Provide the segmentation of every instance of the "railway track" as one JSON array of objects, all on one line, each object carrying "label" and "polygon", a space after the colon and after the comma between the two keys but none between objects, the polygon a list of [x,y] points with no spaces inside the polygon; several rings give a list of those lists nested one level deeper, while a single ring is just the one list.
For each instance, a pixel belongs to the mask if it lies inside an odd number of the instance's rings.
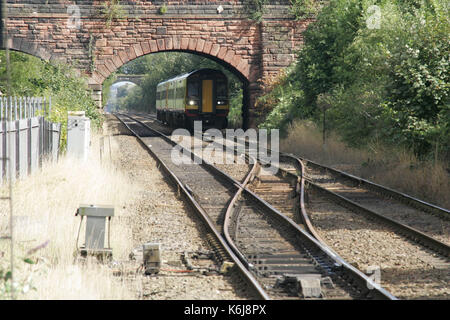
[{"label": "railway track", "polygon": [[[296,218],[300,225],[322,242],[340,253],[344,254],[346,259],[355,259],[351,251],[359,250],[357,261],[372,261],[372,266],[367,263],[354,263],[359,269],[368,271],[373,267],[383,265],[385,270],[379,269],[385,286],[403,298],[432,297],[448,299],[448,287],[450,264],[450,249],[446,243],[389,216],[376,211],[376,203],[384,209],[398,210],[402,208],[411,212],[416,212],[425,207],[421,215],[416,214],[416,221],[419,220],[419,225],[430,226],[430,220],[439,227],[447,222],[446,210],[420,201],[414,206],[415,200],[409,196],[401,194],[387,200],[387,205],[382,201],[387,193],[391,194],[395,191],[379,192],[383,187],[378,185],[362,188],[360,183],[356,184],[342,172],[337,173],[333,184],[326,180],[319,184],[308,175],[303,160],[291,155],[280,154],[280,172],[276,175],[260,175],[255,191],[287,216]],[[344,230],[340,232],[343,236],[339,239],[341,246],[335,244],[337,231],[330,238],[331,232],[321,232],[327,228],[340,228],[368,230],[364,233]],[[302,199],[304,193],[297,191],[306,188],[307,202]],[[339,188],[335,185],[343,184],[342,180],[346,181],[344,187]],[[351,219],[351,224],[342,225],[347,219]],[[295,177],[301,180],[295,187]],[[399,261],[398,256],[405,256],[405,251],[407,256]],[[428,289],[417,289],[425,284]],[[415,293],[421,290],[426,293],[422,295]],[[408,268],[412,270],[409,274],[404,270]],[[316,230],[315,226],[322,229],[320,233]],[[365,206],[367,200],[372,206]],[[333,227],[328,221],[334,221]],[[289,205],[294,201],[294,208]],[[352,239],[344,239],[350,235]],[[364,184],[371,185],[366,180]],[[325,241],[323,235],[328,235]],[[345,243],[347,248],[341,247]],[[313,223],[309,220],[313,217]]]},{"label": "railway track", "polygon": [[[270,202],[281,212],[292,218],[296,218],[300,223],[299,215],[310,232],[318,237],[313,227],[308,221],[308,217],[304,207],[304,201],[297,199],[303,193],[294,191],[300,187],[298,179],[305,178],[304,185],[317,194],[321,194],[329,198],[352,211],[362,213],[394,228],[404,236],[446,257],[450,257],[450,229],[448,225],[450,218],[450,211],[399,192],[332,168],[324,166],[310,160],[288,154],[280,153],[279,164],[280,174],[275,175],[267,174],[257,178],[257,184],[249,187]],[[250,151],[248,142],[241,139],[240,143],[244,143],[248,154]],[[270,154],[270,150],[262,152],[264,156]],[[255,150],[251,153],[254,154],[259,150]]]},{"label": "railway track", "polygon": [[[386,217],[400,222],[423,233],[431,236],[450,246],[450,229],[445,229],[444,225],[450,221],[450,211],[424,202],[420,200],[370,182],[366,180],[355,177],[334,169],[323,166],[311,161],[303,160],[306,167],[306,179],[323,188],[332,191],[336,194],[347,199],[360,206],[376,212]],[[383,205],[380,205],[381,200]]]},{"label": "railway track", "polygon": [[[450,231],[448,221],[450,221],[450,211],[428,203],[410,196],[332,168],[324,166],[309,160],[289,154],[279,153],[279,168],[283,177],[290,177],[291,180],[304,177],[306,188],[322,194],[355,212],[363,213],[395,228],[405,236],[435,251],[439,254],[450,258]],[[248,149],[248,142],[239,141],[244,144]],[[264,159],[259,158],[261,162],[266,163]],[[271,153],[268,149],[264,154]],[[246,149],[248,154],[251,150]]]},{"label": "railway track", "polygon": [[[448,284],[450,280],[450,271],[449,247],[444,243],[394,220],[387,218],[380,214],[367,209],[347,199],[311,182],[305,180],[307,201],[301,202],[307,221],[308,230],[316,236],[321,242],[326,243],[342,256],[363,271],[368,271],[376,267],[383,286],[398,297],[406,299],[449,299]],[[282,157],[281,164],[289,172],[306,170],[302,161],[297,160],[293,161],[291,157]],[[430,216],[423,212],[422,220],[428,220]]]},{"label": "railway track", "polygon": [[[204,161],[200,164],[183,165],[175,165],[171,159],[171,151],[176,143],[133,117],[117,114],[118,119],[133,132],[161,164],[193,206],[202,216],[215,238],[215,244],[221,254],[223,260],[231,260],[249,284],[255,288],[263,299],[309,298],[366,299],[396,299],[390,293],[379,287],[370,279],[358,270],[346,262],[298,226],[295,222],[279,212],[243,185],[215,167]],[[246,184],[254,178],[256,167],[255,166],[244,182]],[[198,159],[194,154],[188,154],[191,159]]]},{"label": "railway track", "polygon": [[[407,262],[399,262],[395,257],[404,255],[403,250],[408,250],[409,263],[405,267],[417,266],[422,272],[411,276],[417,284],[433,281],[440,283],[448,282],[449,278],[445,271],[450,269],[449,254],[445,227],[449,217],[448,210],[426,203],[420,200],[334,169],[325,167],[310,161],[286,154],[280,154],[279,173],[275,175],[264,173],[264,169],[249,183],[248,187],[286,216],[298,223],[299,227],[307,231],[324,244],[333,243],[333,239],[325,240],[315,228],[324,226],[320,216],[325,209],[336,213],[332,216],[327,216],[326,221],[336,221],[337,226],[341,221],[332,220],[338,217],[344,220],[354,213],[359,214],[352,219],[352,228],[368,229],[379,228],[386,234],[380,242],[379,252],[383,251],[382,243],[396,244],[397,252],[394,256],[386,254],[388,260],[396,261],[391,271],[383,271],[384,284],[388,287],[392,287],[402,296],[408,298],[403,290],[397,290],[399,279],[409,277],[394,270]],[[355,247],[367,241],[367,235],[352,236],[353,240],[348,242],[348,247]],[[370,250],[363,250],[358,259],[362,260],[367,259],[377,260],[371,256],[377,246],[373,246]],[[347,250],[331,245],[351,259],[353,255],[347,255]],[[406,283],[401,287],[414,290],[414,283]],[[395,234],[404,240],[399,241],[398,237],[391,238],[391,234]],[[363,271],[364,266],[354,263]],[[397,215],[403,219],[394,219]],[[436,235],[443,235],[439,239]],[[408,242],[413,245],[408,247]],[[312,224],[310,217],[314,220]]]},{"label": "railway track", "polygon": [[[203,165],[193,164],[175,165],[171,158],[171,153],[175,143],[159,132],[150,128],[137,120],[129,116],[120,114],[115,114],[119,121],[122,122],[150,153],[160,165],[160,167],[171,179],[173,183],[178,189],[179,193],[184,195],[195,212],[200,215],[209,231],[205,236],[212,247],[216,249],[216,259],[225,266],[228,261],[234,263],[241,274],[250,287],[252,287],[261,299],[269,299],[268,295],[234,255],[232,251],[224,241],[221,235],[221,226],[226,209],[227,204],[234,193],[236,186],[226,182],[224,175],[216,175],[211,172],[212,168],[203,162]],[[212,188],[218,192],[211,193]],[[195,159],[195,156],[191,154],[191,159]]]},{"label": "railway track", "polygon": [[299,232],[294,223],[287,224],[284,215],[278,214],[266,206],[261,206],[261,202],[244,188],[248,182],[255,178],[256,174],[251,173],[231,203],[227,211],[225,229],[227,239],[236,249],[246,263],[247,267],[252,270],[258,280],[272,295],[283,299],[287,299],[300,295],[305,298],[350,299],[361,298],[361,286],[350,283],[340,269],[340,265],[322,250],[306,239],[300,239]]}]

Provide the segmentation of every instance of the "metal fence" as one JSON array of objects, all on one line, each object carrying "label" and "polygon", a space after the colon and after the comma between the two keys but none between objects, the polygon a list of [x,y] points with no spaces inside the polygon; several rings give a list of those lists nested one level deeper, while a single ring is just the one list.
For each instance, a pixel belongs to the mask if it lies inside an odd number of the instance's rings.
[{"label": "metal fence", "polygon": [[51,113],[51,99],[35,97],[0,97],[0,183],[9,178],[9,173],[11,168],[11,175],[13,180],[31,173],[41,166],[45,157],[55,162],[58,157],[59,145],[61,130],[61,124],[49,122],[44,118]]}]

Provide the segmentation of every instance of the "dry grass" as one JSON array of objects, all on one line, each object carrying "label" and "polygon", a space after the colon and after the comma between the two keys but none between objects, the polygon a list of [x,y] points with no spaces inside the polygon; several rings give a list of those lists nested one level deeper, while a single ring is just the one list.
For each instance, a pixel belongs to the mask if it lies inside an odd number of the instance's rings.
[{"label": "dry grass", "polygon": [[411,153],[401,149],[386,148],[380,144],[371,146],[368,150],[358,150],[347,147],[336,135],[332,134],[327,138],[325,148],[322,143],[322,134],[318,128],[310,122],[298,121],[290,128],[288,137],[280,142],[280,151],[296,154],[303,157],[364,178],[417,197],[445,208],[450,208],[450,180],[444,163],[419,162]]},{"label": "dry grass", "polygon": [[[14,276],[18,284],[17,299],[132,299],[133,295],[119,279],[114,279],[111,270],[107,266],[92,262],[82,265],[73,258],[76,248],[76,239],[81,217],[75,217],[75,213],[80,204],[113,205],[117,208],[123,208],[135,187],[127,177],[113,168],[110,159],[99,160],[99,136],[92,136],[91,157],[85,162],[64,156],[58,163],[45,163],[40,171],[15,183],[13,189],[15,263]],[[131,229],[115,221],[122,210],[115,210],[116,217],[112,218],[112,230],[111,245],[115,259],[125,259],[131,250]],[[8,207],[3,200],[0,213],[0,235],[9,234],[9,212]],[[0,240],[0,269],[6,270],[9,266],[9,245],[7,240]],[[48,241],[47,245],[33,254],[27,255],[27,251]],[[27,264],[22,261],[27,256],[37,264]],[[83,227],[80,236],[79,247],[84,243]],[[8,298],[7,294],[0,292],[0,298]],[[2,195],[8,190],[2,187]],[[37,289],[27,291],[33,286]]]}]

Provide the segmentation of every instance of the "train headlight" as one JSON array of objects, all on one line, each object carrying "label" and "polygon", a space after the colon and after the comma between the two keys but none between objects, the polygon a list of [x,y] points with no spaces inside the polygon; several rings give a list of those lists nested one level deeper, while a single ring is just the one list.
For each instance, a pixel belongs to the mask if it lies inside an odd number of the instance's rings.
[{"label": "train headlight", "polygon": [[219,100],[218,102],[217,100],[217,105],[226,105],[227,102],[223,100]]},{"label": "train headlight", "polygon": [[189,100],[188,103],[190,106],[193,106],[197,103],[193,100]]}]

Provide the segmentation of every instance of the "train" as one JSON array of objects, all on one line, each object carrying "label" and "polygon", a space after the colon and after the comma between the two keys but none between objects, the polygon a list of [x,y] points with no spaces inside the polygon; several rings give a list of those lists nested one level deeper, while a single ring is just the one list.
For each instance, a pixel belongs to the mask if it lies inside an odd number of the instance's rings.
[{"label": "train", "polygon": [[228,125],[229,103],[229,95],[228,80],[226,76],[222,71],[213,69],[199,69],[172,78],[157,84],[156,103],[157,119],[162,122],[172,127],[179,127],[193,130],[195,121],[201,121],[203,128],[210,128],[225,129]]}]

